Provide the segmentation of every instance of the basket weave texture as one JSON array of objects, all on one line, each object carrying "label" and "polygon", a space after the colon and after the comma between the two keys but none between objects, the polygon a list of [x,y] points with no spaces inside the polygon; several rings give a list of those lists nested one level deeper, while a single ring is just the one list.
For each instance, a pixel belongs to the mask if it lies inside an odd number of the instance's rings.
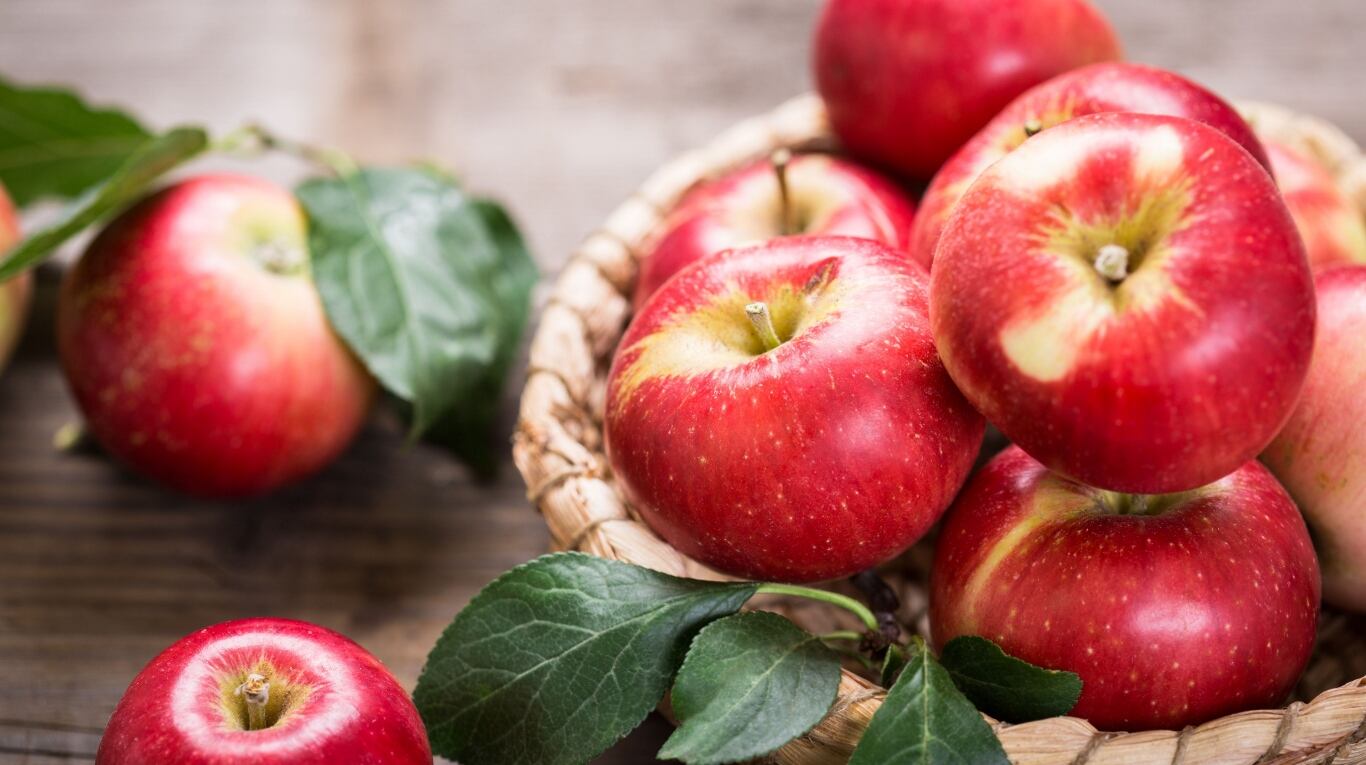
[{"label": "basket weave texture", "polygon": [[[615,348],[630,317],[630,301],[642,245],[687,189],[782,147],[818,151],[837,151],[820,99],[810,94],[786,102],[770,113],[741,122],[704,147],[679,156],[656,171],[579,246],[557,280],[532,343],[529,370],[514,441],[514,459],[527,484],[529,500],[544,514],[556,550],[578,550],[676,575],[708,579],[726,578],[673,549],[646,526],[617,490],[603,452],[601,431],[607,372]],[[1013,726],[989,719],[1012,762],[1022,765],[1287,765],[1305,763],[1366,763],[1366,619],[1325,610],[1314,658],[1296,690],[1296,699],[1284,708],[1243,712],[1179,731],[1101,732],[1083,720],[1066,716]],[[1353,141],[1329,124],[1270,105],[1249,103],[1239,106],[1260,135],[1298,146],[1329,169],[1366,217],[1366,159]],[[885,695],[875,681],[846,668],[835,704],[818,727],[769,756],[776,763],[810,765],[845,762]],[[926,635],[926,579],[931,551],[923,542],[884,569],[883,574],[902,596],[901,623]],[[813,632],[856,626],[840,611],[806,601],[790,602],[774,598],[753,604],[781,612]]]}]

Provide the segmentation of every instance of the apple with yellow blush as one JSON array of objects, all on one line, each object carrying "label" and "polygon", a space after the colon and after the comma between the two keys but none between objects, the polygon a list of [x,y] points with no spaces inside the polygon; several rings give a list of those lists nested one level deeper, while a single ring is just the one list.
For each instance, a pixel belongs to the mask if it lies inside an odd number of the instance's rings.
[{"label": "apple with yellow blush", "polygon": [[1176,117],[1127,113],[1084,116],[1040,133],[984,171],[958,202],[940,240],[931,277],[931,319],[938,348],[947,369],[968,400],[1011,440],[1051,469],[1101,489],[1152,494],[1192,489],[1219,479],[1260,453],[1288,419],[1308,370],[1316,322],[1313,283],[1300,238],[1270,174],[1240,145],[1203,123]]}]

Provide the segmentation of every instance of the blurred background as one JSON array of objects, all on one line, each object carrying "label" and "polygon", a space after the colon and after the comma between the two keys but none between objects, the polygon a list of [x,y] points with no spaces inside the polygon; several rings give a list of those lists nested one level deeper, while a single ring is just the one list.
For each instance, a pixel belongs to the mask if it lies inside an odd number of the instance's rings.
[{"label": "blurred background", "polygon": [[[124,106],[153,126],[198,121],[220,134],[252,119],[297,139],[341,147],[369,163],[432,159],[454,170],[470,188],[503,199],[523,227],[543,273],[552,276],[574,246],[657,165],[736,122],[808,88],[808,41],[820,0],[311,0],[118,0],[0,0],[0,75],[24,83],[69,84],[93,101]],[[381,657],[410,689],[436,635],[476,590],[500,572],[545,550],[546,536],[510,463],[495,486],[475,486],[451,457],[423,446],[405,447],[398,423],[375,420],[344,458],[322,475],[263,502],[210,504],[172,496],[90,455],[58,454],[51,434],[76,416],[54,365],[50,324],[55,268],[41,274],[38,306],[18,357],[0,386],[0,762],[50,763],[92,760],[101,727],[133,674],[159,650],[197,627],[237,616],[276,615],[308,619],[345,632]],[[1177,70],[1231,98],[1265,99],[1329,119],[1366,143],[1364,0],[1097,0],[1125,42],[1129,58]],[[601,760],[614,763],[649,762],[669,728],[656,718]],[[285,158],[244,166],[287,183],[302,169]],[[521,376],[515,376],[505,406],[510,420]]]}]

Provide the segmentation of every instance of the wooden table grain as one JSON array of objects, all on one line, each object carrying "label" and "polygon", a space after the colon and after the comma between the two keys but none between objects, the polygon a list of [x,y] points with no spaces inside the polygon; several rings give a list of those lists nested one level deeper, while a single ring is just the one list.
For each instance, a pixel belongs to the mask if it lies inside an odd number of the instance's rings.
[{"label": "wooden table grain", "polygon": [[[506,199],[524,226],[543,272],[553,275],[573,245],[655,166],[734,122],[809,87],[806,47],[820,0],[457,0],[237,0],[227,3],[169,0],[3,0],[0,4],[0,75],[22,80],[73,84],[97,101],[124,104],[158,126],[197,120],[220,132],[255,118],[286,135],[347,148],[367,162],[433,158],[455,169],[471,186]],[[128,681],[159,649],[199,626],[246,615],[291,615],[341,630],[370,648],[411,688],[429,646],[451,617],[489,578],[545,550],[546,535],[510,465],[496,484],[477,487],[443,452],[405,444],[397,424],[378,415],[344,457],[322,475],[263,501],[215,504],[177,497],[126,474],[96,453],[58,453],[50,446],[53,431],[76,416],[53,361],[50,305],[57,269],[44,269],[40,303],[19,356],[0,380],[0,762],[51,764],[90,760],[105,721]],[[1117,26],[1131,58],[1179,70],[1230,96],[1274,101],[1333,120],[1359,140],[1366,140],[1366,97],[1360,40],[1366,39],[1366,5],[1360,0],[1097,0]],[[647,763],[669,730],[656,718],[600,760],[605,763]],[[243,164],[211,160],[206,166],[244,169],[291,182],[300,169],[287,159]],[[502,405],[511,418],[515,392]]]}]

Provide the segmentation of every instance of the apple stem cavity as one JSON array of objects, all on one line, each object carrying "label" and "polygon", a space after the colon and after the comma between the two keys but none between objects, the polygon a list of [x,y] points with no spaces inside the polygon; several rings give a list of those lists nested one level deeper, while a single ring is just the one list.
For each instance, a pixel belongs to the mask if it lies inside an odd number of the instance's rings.
[{"label": "apple stem cavity", "polygon": [[266,717],[266,710],[269,699],[270,685],[265,676],[258,673],[252,673],[247,676],[246,681],[237,687],[236,695],[243,697],[247,712],[247,730],[251,731],[260,730],[271,726]]},{"label": "apple stem cavity", "polygon": [[1102,276],[1114,284],[1123,281],[1129,273],[1129,262],[1130,254],[1127,248],[1113,243],[1100,247],[1094,261],[1094,268]]},{"label": "apple stem cavity", "polygon": [[792,158],[792,152],[786,148],[778,148],[771,153],[770,160],[778,185],[780,204],[779,234],[785,236],[797,233],[797,227],[792,218],[792,212],[793,208],[787,174],[788,166]]},{"label": "apple stem cavity", "polygon": [[306,254],[297,247],[293,247],[273,240],[257,244],[252,251],[252,257],[264,268],[271,273],[283,276],[295,275],[304,271],[307,264]]},{"label": "apple stem cavity", "polygon": [[760,301],[746,305],[745,311],[755,330],[757,336],[765,348],[765,352],[776,349],[782,342],[773,323],[770,311],[766,303]]}]

